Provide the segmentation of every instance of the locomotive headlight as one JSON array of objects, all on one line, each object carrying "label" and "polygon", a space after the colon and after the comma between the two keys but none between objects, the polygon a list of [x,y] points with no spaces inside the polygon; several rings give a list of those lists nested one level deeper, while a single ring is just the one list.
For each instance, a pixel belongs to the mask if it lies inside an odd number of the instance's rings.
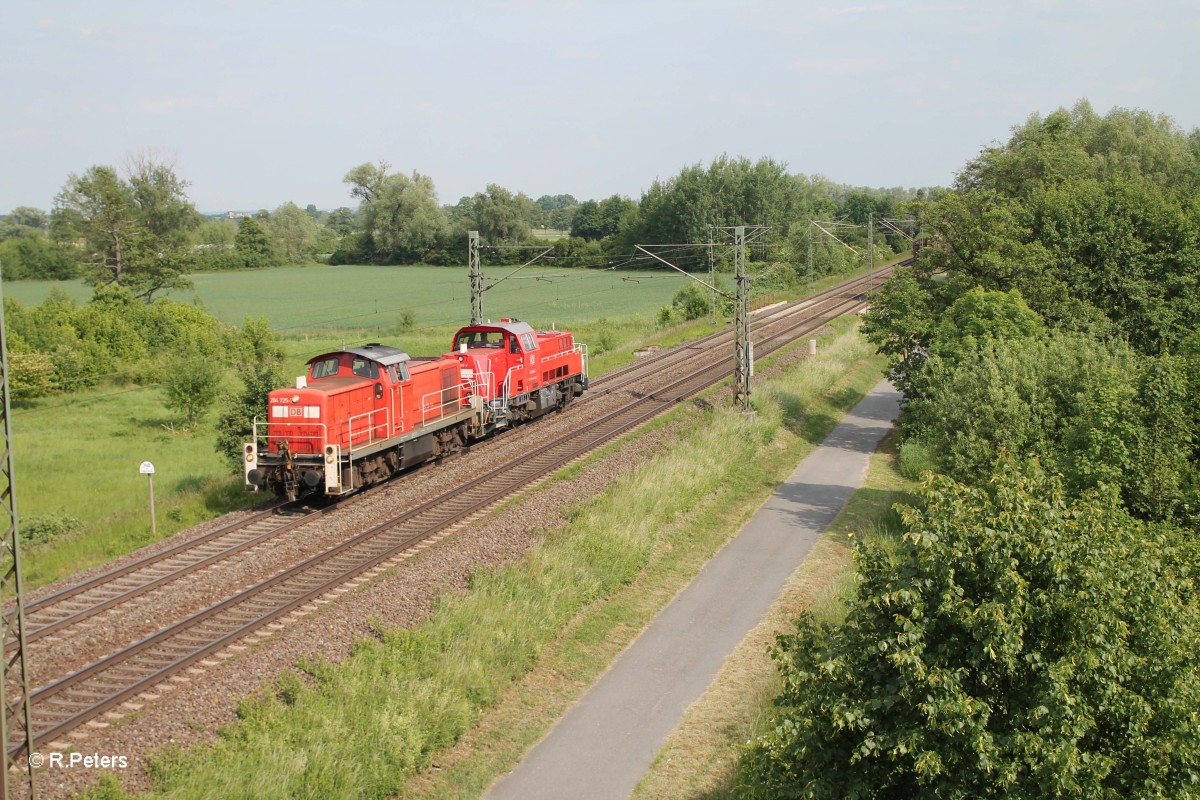
[{"label": "locomotive headlight", "polygon": [[299,395],[297,394],[298,395],[293,395],[291,398],[291,402],[294,403],[298,403],[301,399]]},{"label": "locomotive headlight", "polygon": [[334,462],[334,456],[332,452],[326,453],[325,459],[326,463],[331,464]]},{"label": "locomotive headlight", "polygon": [[247,452],[245,458],[248,463],[252,463],[255,459],[254,453],[250,452]]}]

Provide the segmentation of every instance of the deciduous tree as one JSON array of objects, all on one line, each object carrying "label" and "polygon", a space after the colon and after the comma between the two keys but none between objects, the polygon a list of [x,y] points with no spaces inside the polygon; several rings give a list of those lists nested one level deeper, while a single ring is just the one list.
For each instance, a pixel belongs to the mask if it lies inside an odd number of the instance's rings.
[{"label": "deciduous tree", "polygon": [[1180,554],[1187,542],[1169,530],[1144,528],[1127,517],[1110,494],[1069,502],[1058,480],[1037,466],[1006,463],[986,487],[970,487],[937,477],[923,487],[916,504],[902,510],[904,536],[894,547],[860,546],[855,556],[859,577],[843,623],[825,626],[803,618],[796,633],[780,637],[775,655],[784,680],[776,728],[751,749],[743,763],[741,794],[754,798],[1104,798],[1195,797],[1200,778],[1196,709],[1200,707],[1200,659],[1194,646],[1200,631],[1194,555]]}]

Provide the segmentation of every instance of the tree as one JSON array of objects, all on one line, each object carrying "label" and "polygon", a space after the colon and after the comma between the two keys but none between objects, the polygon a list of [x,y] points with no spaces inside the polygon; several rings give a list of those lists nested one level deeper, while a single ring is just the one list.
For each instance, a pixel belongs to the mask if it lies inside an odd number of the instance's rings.
[{"label": "tree", "polygon": [[572,221],[571,235],[592,241],[615,235],[620,231],[623,220],[637,212],[637,204],[633,201],[618,195],[614,195],[600,202],[589,200],[579,205]]},{"label": "tree", "polygon": [[1044,118],[1035,116],[1016,130],[1007,144],[989,148],[962,170],[954,192],[939,199],[923,217],[922,228],[937,244],[924,250],[914,271],[935,317],[960,294],[977,286],[1003,292],[1015,287],[1051,327],[1125,337],[1144,353],[1173,349],[1200,315],[1200,286],[1193,277],[1200,271],[1200,208],[1194,200],[1200,185],[1200,156],[1169,119],[1118,109],[1100,118],[1083,102],[1069,112],[1061,109]]},{"label": "tree", "polygon": [[325,224],[325,226],[336,234],[338,238],[352,234],[354,227],[354,212],[347,207],[341,207],[328,213]]},{"label": "tree", "polygon": [[285,260],[291,263],[305,263],[312,260],[320,229],[315,219],[293,203],[289,202],[282,205],[273,212],[268,222],[268,227],[276,252]]},{"label": "tree", "polygon": [[153,156],[144,153],[129,157],[126,167],[132,197],[137,209],[138,222],[152,235],[156,249],[170,251],[177,250],[187,245],[190,233],[200,226],[202,218],[186,195],[187,183],[175,174],[172,164],[156,161]]},{"label": "tree", "polygon": [[185,428],[192,428],[197,425],[216,400],[219,393],[223,369],[223,365],[201,344],[190,344],[177,353],[165,381],[166,406],[177,412]]},{"label": "tree", "polygon": [[50,218],[46,212],[36,208],[25,206],[21,206],[16,208],[0,221],[0,240],[15,237],[44,235],[48,231]]},{"label": "tree", "polygon": [[776,728],[752,747],[742,763],[743,796],[767,798],[929,798],[1193,797],[1200,779],[1200,751],[1195,715],[1200,705],[1200,659],[1193,645],[1200,633],[1194,554],[1180,557],[1185,540],[1169,530],[1145,528],[1126,517],[1110,494],[1068,502],[1058,480],[1036,465],[1007,462],[985,487],[968,487],[944,478],[930,479],[913,506],[902,509],[904,537],[892,547],[861,545],[854,554],[860,577],[840,625],[819,625],[806,616],[793,634],[780,637],[775,654],[784,682]]},{"label": "tree", "polygon": [[215,448],[234,472],[242,470],[242,444],[250,439],[254,417],[266,419],[268,393],[284,383],[282,363],[283,353],[277,344],[265,318],[246,318],[237,343],[238,374],[242,384],[242,391],[224,395],[218,420]]},{"label": "tree", "polygon": [[432,179],[414,171],[409,175],[388,172],[389,164],[381,162],[377,165],[363,164],[349,171],[343,180],[351,187],[351,196],[361,199],[358,216],[360,231],[359,251],[368,259],[378,262],[419,261],[426,252],[436,247],[447,226],[445,214],[439,206]]},{"label": "tree", "polygon": [[253,268],[259,268],[273,266],[279,263],[280,259],[275,249],[274,244],[263,225],[257,219],[250,217],[244,217],[239,220],[238,230],[234,240],[235,250],[244,267]]},{"label": "tree", "polygon": [[107,278],[118,284],[122,284],[126,262],[124,249],[128,239],[136,234],[138,227],[131,188],[119,178],[115,170],[106,166],[93,166],[81,176],[72,174],[63,190],[55,197],[54,224],[83,238],[88,254],[88,263],[94,268],[93,279],[97,281]]},{"label": "tree", "polygon": [[529,238],[531,231],[529,220],[536,206],[529,198],[522,193],[514,195],[506,189],[495,184],[489,184],[485,192],[474,195],[471,202],[471,216],[479,232],[482,241],[490,244],[522,242]]},{"label": "tree", "polygon": [[129,160],[128,180],[122,179],[112,167],[94,166],[81,176],[70,174],[66,185],[56,198],[51,226],[60,237],[82,239],[91,271],[88,280],[95,285],[111,282],[131,287],[140,298],[150,301],[156,293],[168,288],[183,288],[191,284],[182,276],[192,266],[188,235],[200,224],[200,217],[185,195],[187,183],[176,176],[170,165],[156,162],[146,155]]},{"label": "tree", "polygon": [[20,235],[0,241],[0,262],[5,280],[27,279],[48,280],[68,280],[77,276],[78,264],[73,258],[70,250],[51,241],[48,237],[41,235]]}]

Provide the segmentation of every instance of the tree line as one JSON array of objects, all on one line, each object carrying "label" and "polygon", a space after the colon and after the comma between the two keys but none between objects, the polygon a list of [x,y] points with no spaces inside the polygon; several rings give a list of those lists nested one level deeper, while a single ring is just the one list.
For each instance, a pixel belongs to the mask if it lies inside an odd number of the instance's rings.
[{"label": "tree line", "polygon": [[[418,172],[396,172],[385,162],[362,164],[346,172],[347,195],[358,204],[327,211],[290,202],[237,219],[202,217],[187,196],[188,182],[179,177],[170,162],[143,154],[129,157],[121,168],[100,164],[68,177],[50,212],[23,205],[0,220],[0,261],[5,279],[83,279],[95,285],[118,284],[147,301],[168,290],[189,287],[188,273],[265,267],[323,259],[332,263],[463,264],[468,230],[478,230],[485,246],[544,242],[553,249],[548,258],[575,265],[600,264],[628,258],[635,244],[722,242],[721,227],[743,224],[769,226],[769,233],[750,256],[759,261],[785,264],[795,272],[822,274],[843,269],[855,260],[849,249],[818,234],[813,249],[810,219],[840,217],[848,226],[840,237],[862,253],[866,248],[866,220],[907,214],[907,201],[926,196],[925,190],[852,189],[821,177],[790,173],[781,162],[721,156],[707,165],[689,165],[671,179],[654,181],[638,200],[618,195],[582,202],[570,194],[544,195],[535,200],[495,184],[452,205],[440,205],[432,179]],[[875,242],[881,258],[902,250],[907,243],[890,231]],[[486,255],[493,264],[522,259],[518,251],[496,250]],[[548,241],[537,237],[547,229],[559,237]],[[686,268],[707,267],[698,256]]]},{"label": "tree line", "polygon": [[776,728],[748,749],[740,777],[746,797],[1016,797],[1185,798],[1200,794],[1200,443],[1200,133],[1182,131],[1166,118],[1120,108],[1101,116],[1085,102],[1018,125],[1008,142],[987,148],[961,171],[952,191],[918,208],[928,244],[912,269],[898,272],[874,299],[863,329],[890,361],[891,377],[904,394],[899,465],[909,476],[924,475],[919,491],[899,512],[898,537],[856,547],[857,583],[841,623],[823,625],[806,616],[774,651],[784,683]]}]

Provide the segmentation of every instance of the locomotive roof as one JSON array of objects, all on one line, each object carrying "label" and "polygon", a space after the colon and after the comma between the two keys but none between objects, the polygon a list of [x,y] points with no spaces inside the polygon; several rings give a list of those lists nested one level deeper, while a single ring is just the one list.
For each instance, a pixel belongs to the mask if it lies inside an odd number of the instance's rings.
[{"label": "locomotive roof", "polygon": [[[348,348],[340,352],[344,352],[363,357],[375,361],[384,366],[388,366],[409,361],[410,357],[407,353],[396,348],[379,344],[373,343],[354,348]],[[332,354],[326,354],[311,360],[315,361]]]},{"label": "locomotive roof", "polygon": [[502,321],[496,322],[489,322],[466,326],[463,330],[496,329],[503,330],[516,335],[534,332],[534,329],[527,323],[516,320]]}]

